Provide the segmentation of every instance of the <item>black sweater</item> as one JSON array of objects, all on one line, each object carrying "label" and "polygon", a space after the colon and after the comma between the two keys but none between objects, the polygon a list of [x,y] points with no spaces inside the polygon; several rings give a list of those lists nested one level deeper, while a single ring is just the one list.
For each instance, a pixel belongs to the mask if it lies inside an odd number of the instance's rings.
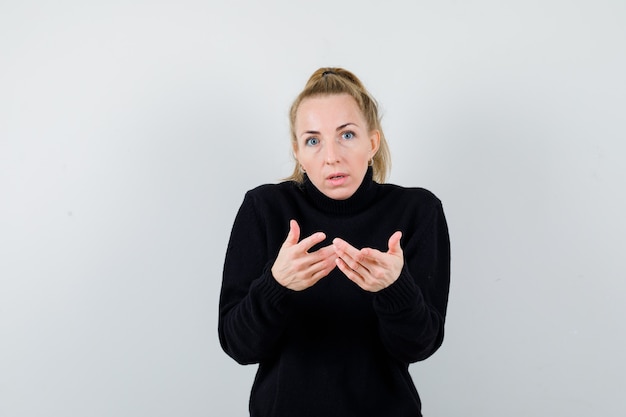
[{"label": "black sweater", "polygon": [[[260,363],[250,398],[251,417],[321,417],[378,416],[382,417],[421,416],[421,402],[408,371],[408,364],[422,360],[433,354],[442,343],[449,287],[450,259],[448,231],[440,200],[426,190],[372,182],[371,167],[358,190],[348,200],[333,200],[318,191],[306,177],[303,185],[292,182],[260,186],[247,193],[236,217],[226,253],[220,302],[218,331],[224,351],[241,364]],[[378,293],[366,292],[353,283],[337,268],[311,288],[298,292],[283,287],[272,276],[271,267],[288,233],[290,219],[295,219],[301,227],[301,239],[319,231],[326,232],[327,240],[318,247],[330,244],[333,238],[340,237],[357,248],[370,247],[386,252],[389,237],[396,231],[402,231],[401,246],[404,252],[405,265],[397,281]]]}]

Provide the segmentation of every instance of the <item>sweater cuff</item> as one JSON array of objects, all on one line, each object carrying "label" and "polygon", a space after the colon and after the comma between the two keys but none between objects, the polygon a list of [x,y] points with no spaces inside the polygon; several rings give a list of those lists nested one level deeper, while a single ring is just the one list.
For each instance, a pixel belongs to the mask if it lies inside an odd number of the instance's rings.
[{"label": "sweater cuff", "polygon": [[423,303],[423,296],[420,289],[411,276],[405,267],[396,281],[386,288],[378,292],[374,298],[374,307],[378,310],[384,313],[394,313],[411,308],[415,308],[415,306]]},{"label": "sweater cuff", "polygon": [[262,276],[257,282],[257,288],[262,298],[278,310],[282,310],[287,305],[289,300],[291,297],[292,290],[288,289],[277,282],[271,273],[271,271],[268,267],[264,272]]}]

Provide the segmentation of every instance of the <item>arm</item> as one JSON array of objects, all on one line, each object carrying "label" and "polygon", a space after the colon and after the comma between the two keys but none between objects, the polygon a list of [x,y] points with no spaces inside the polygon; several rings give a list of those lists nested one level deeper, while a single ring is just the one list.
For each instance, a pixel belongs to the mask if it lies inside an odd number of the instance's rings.
[{"label": "arm", "polygon": [[440,202],[436,199],[436,204],[425,218],[421,219],[419,229],[407,231],[406,251],[400,247],[401,232],[396,232],[389,238],[387,253],[369,248],[357,249],[340,239],[334,239],[334,246],[338,256],[337,265],[346,276],[366,291],[375,292],[374,307],[378,317],[380,337],[390,354],[404,362],[413,362],[424,359],[433,354],[442,343],[449,284],[449,240],[447,226]]},{"label": "arm", "polygon": [[418,230],[405,245],[404,255],[405,264],[399,277],[393,284],[376,294],[374,301],[374,308],[379,318],[379,330],[381,339],[389,352],[399,360],[410,363],[428,358],[440,347],[443,341],[450,279],[450,245],[447,225],[441,204],[438,200],[430,217],[426,219],[425,226]]},{"label": "arm", "polygon": [[232,230],[224,264],[223,277],[219,306],[218,332],[221,345],[225,352],[242,364],[256,363],[274,354],[286,325],[289,306],[290,290],[277,283],[270,273],[271,262],[264,224],[257,214],[252,196],[248,192],[237,214]]},{"label": "arm", "polygon": [[[265,222],[258,216],[251,198],[246,198],[236,218],[226,256],[220,304],[219,331],[220,341],[224,350],[240,363],[256,363],[275,354],[280,347],[280,339],[285,329],[287,314],[290,310],[289,301],[292,292],[304,290],[315,284],[329,273],[335,266],[335,254],[333,248],[329,246],[310,252],[311,248],[325,239],[325,234],[319,232],[300,240],[300,229],[296,220],[291,220],[289,233],[279,249],[267,247],[273,245],[265,232]],[[274,262],[270,260],[275,251],[279,251]]]}]

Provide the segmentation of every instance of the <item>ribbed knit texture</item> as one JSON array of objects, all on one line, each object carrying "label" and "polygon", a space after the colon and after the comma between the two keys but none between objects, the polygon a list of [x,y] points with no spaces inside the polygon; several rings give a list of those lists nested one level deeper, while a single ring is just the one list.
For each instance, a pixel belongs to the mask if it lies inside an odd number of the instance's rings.
[{"label": "ribbed knit texture", "polygon": [[[288,182],[257,187],[247,193],[235,219],[225,259],[219,316],[219,338],[224,351],[241,364],[260,364],[250,398],[251,417],[328,417],[373,416],[388,417],[421,416],[421,403],[408,371],[409,364],[430,357],[442,344],[450,275],[449,237],[441,202],[427,190],[374,183],[370,168],[359,188],[350,199],[340,201],[325,197],[306,177],[303,184]],[[404,252],[405,266],[396,282],[377,293],[366,292],[353,283],[337,268],[311,288],[298,293],[283,287],[272,276],[271,267],[288,233],[290,219],[295,219],[301,227],[301,239],[319,231],[326,232],[327,240],[316,247],[326,246],[337,236],[358,248],[369,247],[387,251],[388,238],[397,230],[403,231],[401,246]]]}]

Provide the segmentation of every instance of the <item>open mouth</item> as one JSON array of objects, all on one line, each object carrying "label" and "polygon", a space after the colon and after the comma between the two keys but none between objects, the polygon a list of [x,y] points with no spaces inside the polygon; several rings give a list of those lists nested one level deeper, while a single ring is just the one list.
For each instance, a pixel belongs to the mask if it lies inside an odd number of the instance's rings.
[{"label": "open mouth", "polygon": [[347,174],[339,173],[335,173],[328,176],[327,179],[329,183],[335,186],[338,186],[343,185],[347,178]]}]

